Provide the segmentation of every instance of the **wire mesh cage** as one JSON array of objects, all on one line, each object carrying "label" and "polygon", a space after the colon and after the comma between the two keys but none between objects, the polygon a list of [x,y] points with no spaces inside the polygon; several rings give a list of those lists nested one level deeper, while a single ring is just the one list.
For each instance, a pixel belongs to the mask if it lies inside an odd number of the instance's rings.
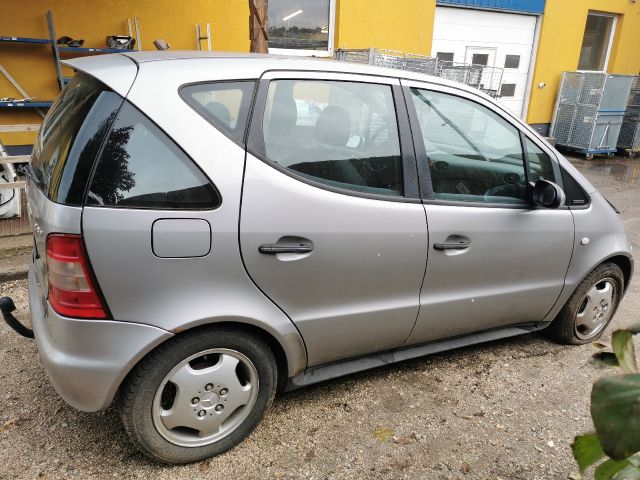
[{"label": "wire mesh cage", "polygon": [[597,154],[612,154],[617,150],[619,136],[624,122],[627,100],[635,77],[593,72],[564,72],[557,98],[551,128],[551,136],[555,138],[557,145],[572,149],[590,156]]},{"label": "wire mesh cage", "polygon": [[625,116],[619,135],[617,147],[620,149],[627,149],[636,151],[640,150],[640,117],[631,117]]},{"label": "wire mesh cage", "polygon": [[618,148],[635,152],[640,151],[640,76],[636,76],[633,81],[620,133],[617,144]]},{"label": "wire mesh cage", "polygon": [[640,76],[636,76],[632,84],[630,97],[629,98],[628,107],[634,109],[637,114],[640,115]]},{"label": "wire mesh cage", "polygon": [[373,49],[338,49],[335,53],[335,59],[341,61],[353,63],[357,63],[368,64],[371,62],[371,57],[373,53]]},{"label": "wire mesh cage", "polygon": [[383,50],[371,49],[374,51],[372,64],[383,67],[392,68],[433,75],[435,74],[437,66],[437,59],[433,57],[424,56],[416,54],[409,54],[401,52],[389,50]]},{"label": "wire mesh cage", "polygon": [[433,57],[390,50],[370,48],[371,49],[338,49],[334,55],[337,60],[355,63],[361,63],[421,73],[443,78],[474,87],[494,97],[498,96],[502,80],[503,68],[447,61],[443,61]]}]

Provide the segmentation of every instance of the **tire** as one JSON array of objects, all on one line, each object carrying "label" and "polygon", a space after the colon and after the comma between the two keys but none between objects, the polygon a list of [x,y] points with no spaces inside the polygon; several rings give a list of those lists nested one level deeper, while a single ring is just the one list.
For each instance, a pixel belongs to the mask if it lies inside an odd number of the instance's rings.
[{"label": "tire", "polygon": [[171,464],[182,464],[200,461],[219,454],[237,445],[254,430],[273,401],[277,385],[277,368],[275,358],[267,343],[258,337],[239,329],[224,327],[214,327],[186,332],[166,342],[147,355],[131,372],[121,387],[118,400],[124,428],[132,441],[142,453],[156,460]]},{"label": "tire", "polygon": [[[612,263],[604,263],[592,271],[579,285],[550,326],[544,330],[545,335],[558,343],[572,345],[580,345],[592,342],[600,338],[615,314],[624,288],[624,276],[620,267]],[[607,283],[613,289],[610,293],[606,288]],[[587,328],[585,324],[593,324],[591,329]],[[610,301],[606,300],[610,295]]]}]

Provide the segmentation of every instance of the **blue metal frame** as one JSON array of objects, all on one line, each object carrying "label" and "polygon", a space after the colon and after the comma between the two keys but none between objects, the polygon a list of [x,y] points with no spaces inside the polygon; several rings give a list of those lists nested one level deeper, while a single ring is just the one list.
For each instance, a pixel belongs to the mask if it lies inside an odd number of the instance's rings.
[{"label": "blue metal frame", "polygon": [[436,0],[436,4],[448,6],[452,5],[457,6],[462,6],[474,8],[485,9],[508,11],[521,13],[540,14],[544,13],[546,0]]},{"label": "blue metal frame", "polygon": [[577,153],[582,154],[588,157],[596,155],[609,155],[617,153],[618,149],[609,147],[610,148],[606,148],[584,149],[571,147],[560,146],[564,152],[565,150]]},{"label": "blue metal frame", "polygon": [[57,51],[64,52],[78,52],[82,53],[84,52],[105,53],[120,53],[130,51],[128,50],[119,49],[99,48],[73,47],[65,47],[59,46]]},{"label": "blue metal frame", "polygon": [[50,40],[48,39],[22,37],[4,36],[0,36],[0,42],[26,43],[43,44],[50,44]]},{"label": "blue metal frame", "polygon": [[31,101],[14,101],[8,102],[0,102],[0,108],[47,108],[51,106],[53,102]]},{"label": "blue metal frame", "polygon": [[[77,47],[60,46],[56,45],[57,49],[61,52],[98,53],[121,53],[128,50],[119,49],[99,48]],[[52,43],[50,39],[33,38],[24,37],[0,36],[0,42],[20,43],[43,44],[50,44]]]}]

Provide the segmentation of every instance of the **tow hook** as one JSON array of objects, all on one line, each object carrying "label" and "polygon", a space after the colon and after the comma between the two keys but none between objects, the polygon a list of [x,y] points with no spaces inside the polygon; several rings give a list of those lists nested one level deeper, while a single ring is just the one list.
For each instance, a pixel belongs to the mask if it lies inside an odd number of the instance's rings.
[{"label": "tow hook", "polygon": [[0,297],[0,310],[5,321],[9,326],[19,334],[27,338],[34,338],[33,330],[26,327],[18,321],[12,313],[16,308],[13,300],[9,297]]}]

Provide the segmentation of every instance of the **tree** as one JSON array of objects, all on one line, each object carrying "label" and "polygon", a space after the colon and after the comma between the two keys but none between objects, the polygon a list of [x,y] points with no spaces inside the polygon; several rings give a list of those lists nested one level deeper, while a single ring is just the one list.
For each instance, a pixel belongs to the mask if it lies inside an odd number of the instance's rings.
[{"label": "tree", "polygon": [[260,53],[268,53],[268,36],[267,32],[268,10],[268,0],[249,0],[250,18],[250,51]]}]

